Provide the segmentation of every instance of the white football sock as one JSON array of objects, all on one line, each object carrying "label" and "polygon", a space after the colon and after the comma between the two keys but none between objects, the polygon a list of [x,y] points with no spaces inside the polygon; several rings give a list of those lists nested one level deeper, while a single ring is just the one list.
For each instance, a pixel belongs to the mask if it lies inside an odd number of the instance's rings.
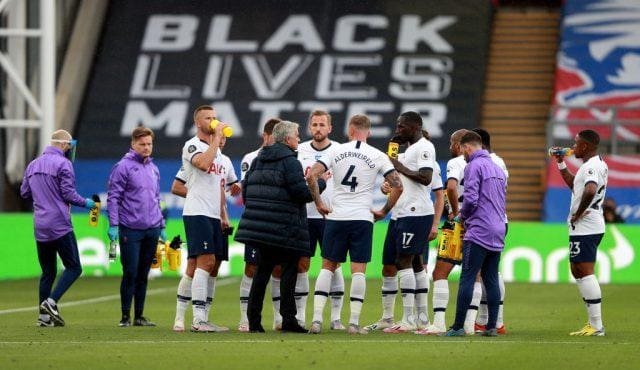
[{"label": "white football sock", "polygon": [[349,324],[359,325],[359,319],[362,307],[364,300],[366,289],[366,281],[364,273],[353,273],[352,276],[350,294],[350,317]]},{"label": "white football sock", "polygon": [[314,308],[313,321],[323,322],[323,313],[324,307],[328,298],[332,278],[334,274],[329,270],[321,269],[316,281],[314,292]]},{"label": "white football sock", "polygon": [[473,287],[472,299],[466,314],[464,325],[464,329],[467,334],[474,333],[474,325],[476,320],[476,316],[478,311],[478,307],[480,303],[482,294],[482,284],[476,280]]},{"label": "white football sock", "polygon": [[476,321],[477,324],[480,325],[486,326],[486,325],[488,321],[488,310],[486,294],[486,290],[483,281],[482,283],[482,293]]},{"label": "white football sock", "polygon": [[209,321],[209,315],[211,308],[214,296],[215,296],[215,291],[216,277],[209,276],[208,280],[207,291],[207,296],[205,308],[205,313],[206,321]]},{"label": "white football sock", "polygon": [[434,317],[433,324],[439,327],[446,327],[445,322],[445,314],[448,303],[449,297],[449,290],[447,278],[434,281],[433,289],[433,298],[432,296],[433,303]]},{"label": "white football sock", "polygon": [[500,328],[505,325],[504,324],[503,309],[504,304],[505,292],[505,284],[502,276],[499,272],[498,277],[499,286],[500,294],[500,298],[499,307],[496,325],[496,328]]},{"label": "white football sock", "polygon": [[309,290],[309,280],[307,271],[302,273],[298,273],[297,276],[295,288],[295,302],[297,311],[296,318],[303,326],[306,320],[306,309],[307,301]]},{"label": "white football sock", "polygon": [[601,313],[601,298],[602,298],[600,286],[595,275],[589,275],[576,280],[580,292],[586,305],[589,318],[589,322],[592,327],[598,330],[603,328]]},{"label": "white football sock", "polygon": [[195,323],[198,323],[202,321],[206,321],[206,311],[205,311],[209,273],[205,270],[200,268],[196,268],[192,282],[192,304],[194,320]]},{"label": "white football sock", "polygon": [[280,298],[281,300],[280,291],[280,279],[273,276],[271,276],[271,291],[273,308],[274,318],[274,326],[279,326],[282,322],[282,318],[280,314]]},{"label": "white football sock", "polygon": [[331,321],[341,320],[341,312],[343,304],[345,284],[344,283],[344,277],[340,266],[334,271],[333,276],[331,281],[331,285],[329,294],[331,298]]},{"label": "white football sock", "polygon": [[191,298],[192,278],[185,274],[181,278],[177,290],[176,316],[175,319],[177,321],[184,321],[185,313],[188,307],[191,302]]},{"label": "white football sock", "polygon": [[244,324],[248,323],[247,312],[248,300],[253,278],[243,274],[242,280],[241,280],[239,292],[240,302],[240,323]]},{"label": "white football sock", "polygon": [[414,274],[416,282],[415,301],[416,308],[416,312],[420,322],[427,323],[429,322],[428,311],[428,300],[429,282],[428,275],[424,269]]},{"label": "white football sock", "polygon": [[382,304],[383,310],[382,319],[393,319],[394,315],[395,301],[396,296],[398,292],[398,280],[396,276],[391,277],[383,277],[382,292]]},{"label": "white football sock", "polygon": [[400,290],[402,296],[403,308],[403,314],[402,321],[406,323],[414,323],[415,321],[413,312],[415,301],[415,291],[416,283],[414,274],[412,268],[406,268],[398,271],[399,282]]}]

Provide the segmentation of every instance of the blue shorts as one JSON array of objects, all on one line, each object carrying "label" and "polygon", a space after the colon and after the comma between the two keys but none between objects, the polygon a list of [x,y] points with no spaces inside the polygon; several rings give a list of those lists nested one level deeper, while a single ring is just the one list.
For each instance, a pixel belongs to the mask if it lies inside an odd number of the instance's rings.
[{"label": "blue shorts", "polygon": [[569,236],[570,263],[586,262],[595,262],[596,260],[597,249],[602,239],[604,234],[594,234],[590,235]]},{"label": "blue shorts", "polygon": [[351,262],[362,263],[368,263],[371,259],[373,223],[361,220],[351,221],[347,221],[325,220],[325,229],[321,251],[322,257],[331,261],[341,263],[346,262],[346,257],[348,252]]},{"label": "blue shorts", "polygon": [[214,254],[218,259],[223,260],[228,259],[228,248],[225,250],[220,220],[204,216],[183,216],[183,220],[186,234],[189,258],[194,258],[201,255]]},{"label": "blue shorts", "polygon": [[396,219],[391,219],[388,224],[387,232],[385,238],[383,246],[383,250],[382,261],[383,265],[395,265],[396,261],[396,250],[395,246],[396,234]]},{"label": "blue shorts", "polygon": [[244,256],[244,261],[246,264],[257,265],[259,260],[259,249],[256,247],[248,245],[245,245]]},{"label": "blue shorts", "polygon": [[322,251],[323,242],[323,238],[325,226],[325,220],[316,218],[308,218],[308,227],[310,239],[309,250],[308,252],[302,252],[301,256],[310,257],[316,256],[315,255],[316,248],[319,243]]},{"label": "blue shorts", "polygon": [[398,255],[423,255],[428,248],[428,237],[433,221],[433,215],[427,215],[425,216],[417,216],[401,217],[390,222],[385,240],[383,254],[383,265],[394,265]]}]

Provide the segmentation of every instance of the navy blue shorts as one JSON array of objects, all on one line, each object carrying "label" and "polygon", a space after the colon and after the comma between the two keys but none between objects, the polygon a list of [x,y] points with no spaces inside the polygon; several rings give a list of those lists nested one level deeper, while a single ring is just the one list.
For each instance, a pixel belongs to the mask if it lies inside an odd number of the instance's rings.
[{"label": "navy blue shorts", "polygon": [[396,219],[391,219],[388,224],[387,232],[385,238],[384,242],[383,249],[382,261],[383,265],[395,265],[396,257],[397,257],[396,252],[395,244],[396,236]]},{"label": "navy blue shorts", "polygon": [[570,262],[574,263],[583,262],[595,262],[596,260],[597,249],[602,239],[604,234],[594,234],[590,235],[569,236],[569,240]]},{"label": "navy blue shorts", "polygon": [[423,255],[428,252],[428,237],[433,221],[433,215],[415,216],[403,217],[390,221],[385,239],[383,250],[383,265],[395,265],[396,258],[399,254],[412,255]]},{"label": "navy blue shorts", "polygon": [[183,216],[183,220],[186,234],[189,258],[194,258],[200,255],[213,254],[220,260],[228,259],[228,247],[226,251],[222,235],[221,223],[219,219],[212,218],[205,216]]},{"label": "navy blue shorts", "polygon": [[302,252],[301,256],[307,257],[311,257],[315,256],[316,248],[319,243],[322,251],[323,243],[323,238],[325,227],[325,220],[320,218],[308,218],[308,227],[310,239],[309,248],[308,252]]},{"label": "navy blue shorts", "polygon": [[321,251],[322,257],[331,261],[341,263],[346,262],[346,257],[348,252],[351,262],[362,263],[368,263],[371,259],[373,223],[361,220],[351,221],[347,221],[325,220],[325,229]]},{"label": "navy blue shorts", "polygon": [[245,245],[244,256],[244,261],[246,264],[257,265],[259,260],[259,248],[248,245]]}]

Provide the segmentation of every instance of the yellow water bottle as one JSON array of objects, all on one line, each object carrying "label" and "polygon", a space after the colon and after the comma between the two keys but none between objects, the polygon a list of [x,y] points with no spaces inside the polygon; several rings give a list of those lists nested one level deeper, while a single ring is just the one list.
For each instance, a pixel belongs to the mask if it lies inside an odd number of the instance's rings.
[{"label": "yellow water bottle", "polygon": [[552,147],[548,149],[548,155],[551,156],[557,156],[555,155],[564,156],[572,156],[574,153],[573,149],[564,147]]},{"label": "yellow water bottle", "polygon": [[455,248],[452,249],[452,253],[454,253],[453,259],[458,260],[462,260],[462,248],[464,232],[464,228],[462,226],[461,222],[454,222],[454,226],[453,233],[451,240],[450,245]]},{"label": "yellow water bottle", "polygon": [[399,143],[392,141],[388,142],[387,155],[391,158],[397,159],[399,151]]},{"label": "yellow water bottle", "polygon": [[[225,137],[228,138],[232,136],[233,135],[233,131],[231,127],[227,126],[228,127],[223,128],[222,132]],[[212,119],[210,125],[211,130],[215,130],[215,129],[218,125],[221,122],[216,119]]]},{"label": "yellow water bottle", "polygon": [[164,251],[164,242],[160,240],[158,240],[156,251],[154,258],[153,257],[151,268],[159,268],[162,272],[162,263]]},{"label": "yellow water bottle", "polygon": [[165,254],[167,258],[169,265],[169,270],[175,271],[179,268],[181,261],[181,249],[182,242],[179,235],[174,237],[172,241],[166,243],[165,248]]},{"label": "yellow water bottle", "polygon": [[100,199],[98,195],[93,193],[92,198],[92,199],[95,203],[95,207],[91,208],[89,212],[89,222],[90,226],[95,227],[98,225],[98,221],[101,207]]}]

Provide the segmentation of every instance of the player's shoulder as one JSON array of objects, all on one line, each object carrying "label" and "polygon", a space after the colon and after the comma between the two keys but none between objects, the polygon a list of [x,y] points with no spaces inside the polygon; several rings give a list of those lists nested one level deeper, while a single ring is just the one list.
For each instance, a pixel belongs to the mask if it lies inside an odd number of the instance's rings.
[{"label": "player's shoulder", "polygon": [[464,156],[461,155],[450,159],[447,163],[447,168],[452,167],[464,167],[466,164],[466,160],[465,162]]},{"label": "player's shoulder", "polygon": [[194,136],[185,142],[185,143],[182,149],[188,153],[193,153],[197,151],[207,150],[206,149],[209,145],[205,142],[200,139],[196,136]]},{"label": "player's shoulder", "polygon": [[246,162],[250,161],[257,156],[261,148],[260,148],[253,151],[246,153],[242,158],[242,162]]},{"label": "player's shoulder", "polygon": [[311,150],[312,149],[311,142],[313,140],[306,140],[308,141],[301,142],[298,146],[298,152],[307,152]]}]

